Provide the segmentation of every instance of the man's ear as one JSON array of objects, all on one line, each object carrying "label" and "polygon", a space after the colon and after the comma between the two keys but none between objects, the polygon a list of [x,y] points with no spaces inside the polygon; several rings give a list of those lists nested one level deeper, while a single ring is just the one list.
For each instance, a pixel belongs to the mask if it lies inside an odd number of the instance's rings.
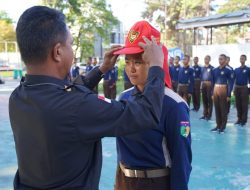
[{"label": "man's ear", "polygon": [[53,48],[51,54],[52,52],[52,59],[57,62],[61,62],[62,58],[62,47],[61,43],[57,43]]}]

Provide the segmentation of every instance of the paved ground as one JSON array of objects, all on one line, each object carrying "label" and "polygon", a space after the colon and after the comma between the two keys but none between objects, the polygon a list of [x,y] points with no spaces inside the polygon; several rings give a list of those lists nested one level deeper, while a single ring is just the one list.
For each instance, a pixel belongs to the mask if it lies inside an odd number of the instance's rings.
[{"label": "paved ground", "polygon": [[[207,122],[199,119],[201,112],[190,112],[192,129],[193,169],[189,184],[190,190],[250,190],[250,122],[247,123],[247,127],[245,128],[233,125],[236,119],[236,112],[234,106],[232,106],[229,117],[226,133],[221,135],[216,133],[211,133],[209,130],[215,126],[214,115],[211,121]],[[0,85],[0,190],[11,190],[13,178],[16,170],[16,158],[13,138],[8,117],[8,99],[11,91],[18,85],[18,81],[7,81],[6,85]],[[115,138],[105,138],[103,141],[103,155],[104,157],[102,175],[100,183],[100,190],[109,190],[113,189],[113,185],[116,165],[116,157]]]}]

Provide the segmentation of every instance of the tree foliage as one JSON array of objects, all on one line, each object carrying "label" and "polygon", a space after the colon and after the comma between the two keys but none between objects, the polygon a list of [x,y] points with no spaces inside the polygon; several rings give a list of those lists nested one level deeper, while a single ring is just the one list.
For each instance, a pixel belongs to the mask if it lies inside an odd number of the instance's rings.
[{"label": "tree foliage", "polygon": [[157,15],[156,21],[159,25],[160,26],[163,38],[162,37],[163,41],[167,41],[168,48],[169,47],[175,47],[177,44],[177,35],[176,37],[177,32],[175,28],[176,26],[177,21],[181,19],[186,19],[190,18],[195,17],[205,16],[207,12],[212,8],[207,5],[207,0],[188,0],[190,1],[184,0],[148,0],[147,2],[146,0],[147,7],[146,11],[144,11],[142,15],[143,17],[152,21],[155,15],[155,13],[160,12],[161,13]]},{"label": "tree foliage", "polygon": [[112,12],[107,5],[105,0],[43,0],[43,4],[57,9],[61,11],[65,14],[68,25],[70,27],[72,34],[74,38],[74,45],[75,53],[80,52],[80,58],[87,57],[93,55],[94,47],[94,35],[97,34],[104,38],[106,43],[108,43],[110,39],[110,33],[114,25],[118,24],[118,20],[113,16]]},{"label": "tree foliage", "polygon": [[219,10],[218,13],[228,13],[236,11],[245,10],[249,10],[250,8],[250,0],[228,0],[228,2],[223,5]]},{"label": "tree foliage", "polygon": [[[14,28],[11,20],[8,15],[5,11],[0,11],[0,44],[0,52],[5,51],[5,45],[6,41],[10,41],[12,42],[16,40]],[[14,51],[15,49],[15,44],[10,44],[12,45],[8,45],[7,48],[8,51]]]}]

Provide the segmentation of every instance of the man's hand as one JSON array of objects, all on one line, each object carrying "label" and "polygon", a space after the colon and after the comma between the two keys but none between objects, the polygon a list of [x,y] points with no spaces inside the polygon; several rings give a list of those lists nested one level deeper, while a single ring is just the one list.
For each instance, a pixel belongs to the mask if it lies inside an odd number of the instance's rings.
[{"label": "man's hand", "polygon": [[212,94],[211,99],[214,100],[214,96]]},{"label": "man's hand", "polygon": [[105,53],[103,62],[99,68],[102,73],[106,73],[108,71],[113,68],[117,60],[117,57],[120,55],[115,55],[112,53],[118,50],[123,48],[119,45],[115,45],[110,47],[112,48],[109,51],[105,52]]},{"label": "man's hand", "polygon": [[161,43],[159,46],[157,43],[155,37],[152,36],[151,39],[152,40],[151,42],[148,38],[144,37],[143,38],[145,42],[145,43],[140,42],[138,45],[144,49],[144,53],[143,53],[142,57],[145,62],[150,64],[150,66],[158,66],[162,68],[163,66],[164,56]]}]

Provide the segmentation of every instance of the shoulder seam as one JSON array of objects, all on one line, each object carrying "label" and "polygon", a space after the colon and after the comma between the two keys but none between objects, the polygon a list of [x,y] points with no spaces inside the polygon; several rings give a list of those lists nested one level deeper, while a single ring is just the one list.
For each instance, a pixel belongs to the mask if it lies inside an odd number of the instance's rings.
[{"label": "shoulder seam", "polygon": [[180,96],[178,96],[180,95],[176,93],[171,89],[166,87],[165,90],[165,95],[169,97],[175,101],[177,103],[182,103],[183,102],[188,108],[189,110],[189,107],[186,101]]}]

